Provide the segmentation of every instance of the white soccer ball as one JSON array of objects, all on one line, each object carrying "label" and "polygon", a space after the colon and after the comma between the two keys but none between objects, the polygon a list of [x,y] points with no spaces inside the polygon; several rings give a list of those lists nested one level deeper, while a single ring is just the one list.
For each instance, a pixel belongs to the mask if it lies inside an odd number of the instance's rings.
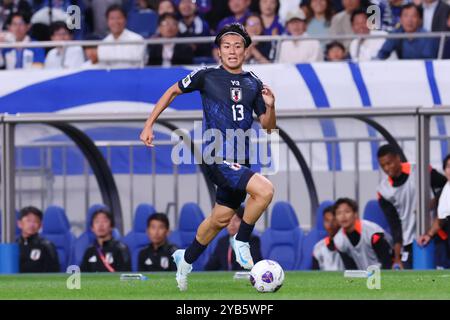
[{"label": "white soccer ball", "polygon": [[283,284],[284,278],[284,272],[281,266],[275,261],[265,259],[267,260],[262,260],[255,264],[250,272],[250,276],[249,278],[252,285],[258,292],[275,292],[280,289]]}]

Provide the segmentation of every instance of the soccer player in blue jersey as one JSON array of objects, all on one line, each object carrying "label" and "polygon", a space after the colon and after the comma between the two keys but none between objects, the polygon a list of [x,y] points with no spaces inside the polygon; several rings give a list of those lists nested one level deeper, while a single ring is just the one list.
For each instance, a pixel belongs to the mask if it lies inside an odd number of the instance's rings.
[{"label": "soccer player in blue jersey", "polygon": [[[204,121],[203,130],[213,129],[219,131],[223,137],[223,147],[227,148],[231,142],[226,139],[230,129],[245,131],[251,129],[253,121],[253,112],[256,114],[263,128],[269,130],[276,129],[275,98],[273,92],[252,73],[243,71],[242,66],[244,62],[251,39],[241,24],[231,24],[224,27],[217,36],[215,42],[219,49],[221,65],[215,68],[205,68],[195,71],[169,88],[159,100],[145,125],[140,137],[146,146],[153,146],[153,125],[158,117],[178,95],[199,90],[202,98]],[[249,239],[256,222],[271,202],[274,192],[273,184],[261,175],[250,170],[249,157],[249,142],[246,138],[244,144],[245,150],[243,160],[234,154],[233,162],[219,152],[214,154],[215,162],[206,164],[208,176],[217,185],[216,202],[211,214],[198,228],[196,237],[191,245],[185,250],[177,250],[173,255],[177,268],[176,278],[179,289],[183,291],[187,289],[187,275],[192,271],[192,264],[203,253],[207,246],[222,229],[226,227],[248,193],[250,196],[246,204],[241,225],[232,242],[237,261],[244,269],[252,269],[253,261],[250,251]]]}]

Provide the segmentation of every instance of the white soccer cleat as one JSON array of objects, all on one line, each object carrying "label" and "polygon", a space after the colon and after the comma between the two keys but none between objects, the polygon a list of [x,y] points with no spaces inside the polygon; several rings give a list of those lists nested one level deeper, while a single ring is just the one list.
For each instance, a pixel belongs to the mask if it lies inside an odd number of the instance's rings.
[{"label": "white soccer cleat", "polygon": [[236,240],[236,235],[232,237],[232,239],[231,244],[234,251],[235,252],[236,260],[241,267],[245,269],[250,270],[252,269],[254,264],[252,256],[251,257],[250,247],[249,243]]},{"label": "white soccer cleat", "polygon": [[186,291],[188,283],[187,282],[187,276],[192,270],[192,265],[187,263],[184,258],[185,250],[180,249],[175,251],[172,255],[172,257],[177,267],[176,280],[177,280],[178,288],[182,291]]}]

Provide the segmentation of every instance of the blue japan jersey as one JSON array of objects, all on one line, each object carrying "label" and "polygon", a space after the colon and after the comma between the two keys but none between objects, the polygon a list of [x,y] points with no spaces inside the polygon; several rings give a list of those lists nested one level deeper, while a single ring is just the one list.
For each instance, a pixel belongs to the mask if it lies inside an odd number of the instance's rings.
[{"label": "blue japan jersey", "polygon": [[[206,68],[196,70],[186,77],[178,82],[178,86],[183,93],[187,93],[195,91],[199,91],[202,99],[204,118],[203,116],[203,132],[211,129],[221,133],[223,141],[221,150],[213,156],[237,162],[246,161],[249,159],[249,140],[253,122],[253,111],[258,117],[265,113],[266,109],[262,94],[263,84],[252,72],[244,72],[240,74],[233,74],[227,71],[222,67]],[[230,134],[244,135],[246,139],[230,138]]]}]

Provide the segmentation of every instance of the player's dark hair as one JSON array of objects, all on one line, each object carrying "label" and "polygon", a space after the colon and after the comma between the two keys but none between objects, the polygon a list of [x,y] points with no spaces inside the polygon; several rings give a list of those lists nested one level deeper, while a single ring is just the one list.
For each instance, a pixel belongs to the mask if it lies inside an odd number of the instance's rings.
[{"label": "player's dark hair", "polygon": [[400,16],[402,15],[405,10],[413,8],[417,10],[416,11],[421,19],[423,18],[423,10],[421,6],[418,6],[413,3],[409,3],[402,6],[400,12]]},{"label": "player's dark hair", "polygon": [[92,214],[91,225],[92,226],[95,219],[97,215],[102,214],[104,214],[108,219],[110,221],[111,227],[115,227],[115,222],[113,214],[106,208],[101,208],[97,210]]},{"label": "player's dark hair", "polygon": [[108,18],[110,13],[116,11],[117,11],[121,12],[124,18],[127,19],[127,13],[123,6],[117,4],[113,4],[107,8],[105,16]]},{"label": "player's dark hair", "polygon": [[163,223],[167,229],[170,229],[170,225],[169,220],[166,214],[162,213],[153,213],[147,220],[147,228],[151,226],[150,225],[152,221],[159,221]]},{"label": "player's dark hair", "polygon": [[324,217],[326,213],[330,213],[335,214],[333,213],[334,209],[334,206],[333,205],[329,205],[331,206],[327,206],[322,212],[322,214]]},{"label": "player's dark hair", "polygon": [[398,150],[392,145],[390,144],[385,144],[378,149],[377,154],[377,158],[380,158],[385,156],[388,155],[398,156],[399,154]]},{"label": "player's dark hair", "polygon": [[241,36],[243,38],[244,42],[245,48],[247,48],[251,45],[252,41],[250,36],[248,34],[244,27],[239,23],[231,23],[233,24],[228,24],[224,26],[224,27],[217,35],[215,39],[215,44],[220,48],[221,40],[225,34],[237,34]]},{"label": "player's dark hair", "polygon": [[450,159],[450,154],[449,154],[444,158],[443,163],[443,168],[444,172],[447,166],[447,164]]},{"label": "player's dark hair", "polygon": [[19,213],[19,220],[20,220],[26,216],[32,214],[38,217],[41,222],[43,218],[43,214],[42,211],[37,208],[33,206],[28,206],[23,208],[22,208]]},{"label": "player's dark hair", "polygon": [[163,22],[168,19],[175,19],[173,20],[178,21],[177,15],[173,13],[169,13],[167,12],[165,13],[160,16],[159,15],[158,21],[158,25],[159,25]]},{"label": "player's dark hair", "polygon": [[347,204],[355,213],[359,211],[358,205],[356,201],[349,198],[339,198],[335,203],[333,207],[333,214],[336,215],[336,212],[339,207],[343,204]]},{"label": "player's dark hair", "polygon": [[351,17],[351,22],[353,25],[354,20],[357,15],[361,15],[362,14],[366,16],[367,19],[369,16],[365,8],[360,8],[356,9],[356,10],[352,12]]}]

